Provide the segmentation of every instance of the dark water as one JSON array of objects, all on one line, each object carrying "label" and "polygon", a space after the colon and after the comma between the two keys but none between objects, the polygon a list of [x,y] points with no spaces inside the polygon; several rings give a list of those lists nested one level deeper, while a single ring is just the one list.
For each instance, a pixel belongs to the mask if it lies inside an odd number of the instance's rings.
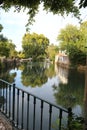
[{"label": "dark water", "polygon": [[[85,78],[85,74],[82,72],[78,72],[77,70],[71,69],[73,70],[68,70],[57,66],[49,63],[22,63],[21,65],[10,69],[1,71],[0,78],[5,80],[9,82],[15,82],[16,86],[19,88],[23,89],[40,97],[55,104],[59,105],[65,108],[72,107],[73,112],[78,115],[82,116],[84,112],[84,94]],[[26,105],[26,102],[25,103]]]}]

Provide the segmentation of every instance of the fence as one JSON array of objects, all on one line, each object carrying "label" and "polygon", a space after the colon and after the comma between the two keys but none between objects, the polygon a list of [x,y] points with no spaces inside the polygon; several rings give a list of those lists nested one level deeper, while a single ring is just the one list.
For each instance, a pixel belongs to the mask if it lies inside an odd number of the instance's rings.
[{"label": "fence", "polygon": [[0,80],[0,97],[2,100],[0,104],[0,110],[12,123],[16,128],[23,130],[54,130],[59,129],[57,130],[62,130],[62,122],[64,117],[66,117],[66,118],[64,125],[65,123],[67,128],[69,125],[69,121],[68,119],[71,115],[71,109],[68,109],[68,110],[44,100],[43,99],[17,87],[16,87],[14,83],[12,84],[9,83],[1,79]]}]

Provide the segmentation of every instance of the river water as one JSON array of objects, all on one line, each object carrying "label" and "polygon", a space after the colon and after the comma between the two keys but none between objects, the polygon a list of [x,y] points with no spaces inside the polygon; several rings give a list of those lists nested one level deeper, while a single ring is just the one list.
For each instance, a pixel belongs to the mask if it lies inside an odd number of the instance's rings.
[{"label": "river water", "polygon": [[74,69],[67,69],[60,67],[55,64],[48,63],[44,62],[45,63],[22,63],[18,66],[11,68],[10,69],[1,71],[0,76],[0,78],[5,80],[9,82],[15,82],[15,83],[17,87],[27,91],[27,92],[31,93],[48,101],[57,105],[59,105],[65,108],[72,107],[72,110],[76,115],[83,116],[84,112],[84,96],[85,80],[85,76],[84,72],[80,72]]}]

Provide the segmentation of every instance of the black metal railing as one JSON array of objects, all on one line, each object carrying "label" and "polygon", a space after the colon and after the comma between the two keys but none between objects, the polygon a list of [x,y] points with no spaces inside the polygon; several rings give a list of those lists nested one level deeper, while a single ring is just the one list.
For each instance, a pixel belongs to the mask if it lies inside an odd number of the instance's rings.
[{"label": "black metal railing", "polygon": [[0,97],[3,97],[3,103],[1,103],[0,107],[0,111],[10,120],[15,127],[20,129],[27,130],[54,130],[59,129],[57,130],[62,130],[63,122],[68,128],[69,124],[69,120],[68,119],[71,115],[71,109],[68,109],[68,110],[56,105],[49,102],[37,96],[19,88],[14,85],[16,84],[11,84],[1,79],[0,80]]}]

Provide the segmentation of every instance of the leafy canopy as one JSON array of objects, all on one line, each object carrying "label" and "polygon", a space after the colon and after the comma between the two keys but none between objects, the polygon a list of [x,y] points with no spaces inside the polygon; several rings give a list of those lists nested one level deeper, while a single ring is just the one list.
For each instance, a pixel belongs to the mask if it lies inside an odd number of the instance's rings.
[{"label": "leafy canopy", "polygon": [[87,21],[83,22],[80,26],[80,27],[75,26],[71,25],[67,25],[64,29],[61,29],[60,33],[57,38],[60,42],[60,47],[62,50],[66,50],[66,51],[69,55],[69,57],[72,63],[75,64],[85,64],[86,59],[86,55],[87,51],[85,47],[86,47],[87,41]]},{"label": "leafy canopy", "polygon": [[7,39],[7,38],[2,35],[4,34],[1,34],[1,32],[3,28],[3,27],[0,23],[0,56],[12,57],[16,57],[17,55],[17,51],[15,49],[16,46],[12,43],[12,41]]},{"label": "leafy canopy", "polygon": [[50,45],[46,48],[47,57],[51,60],[54,61],[55,59],[55,55],[57,54],[59,49],[58,46],[52,44]]},{"label": "leafy canopy", "polygon": [[27,33],[23,36],[22,43],[23,53],[25,54],[25,58],[27,58],[32,57],[34,61],[35,60],[38,59],[39,61],[40,58],[44,58],[46,54],[45,49],[46,51],[46,49],[49,44],[49,39],[44,36],[43,34],[39,34],[33,33],[34,34]]},{"label": "leafy canopy", "polygon": [[53,12],[53,14],[59,14],[64,15],[64,13],[68,14],[71,13],[76,17],[80,16],[79,15],[79,7],[82,8],[82,7],[86,7],[87,5],[87,4],[86,0],[80,0],[79,4],[77,6],[76,1],[77,0],[65,0],[67,1],[63,0],[0,0],[0,8],[5,9],[7,11],[13,6],[15,7],[15,11],[18,11],[19,12],[22,8],[23,10],[28,9],[29,20],[28,22],[30,25],[33,21],[33,19],[35,15],[38,11],[39,6],[42,2],[43,6],[43,9],[47,11],[48,12]]}]

